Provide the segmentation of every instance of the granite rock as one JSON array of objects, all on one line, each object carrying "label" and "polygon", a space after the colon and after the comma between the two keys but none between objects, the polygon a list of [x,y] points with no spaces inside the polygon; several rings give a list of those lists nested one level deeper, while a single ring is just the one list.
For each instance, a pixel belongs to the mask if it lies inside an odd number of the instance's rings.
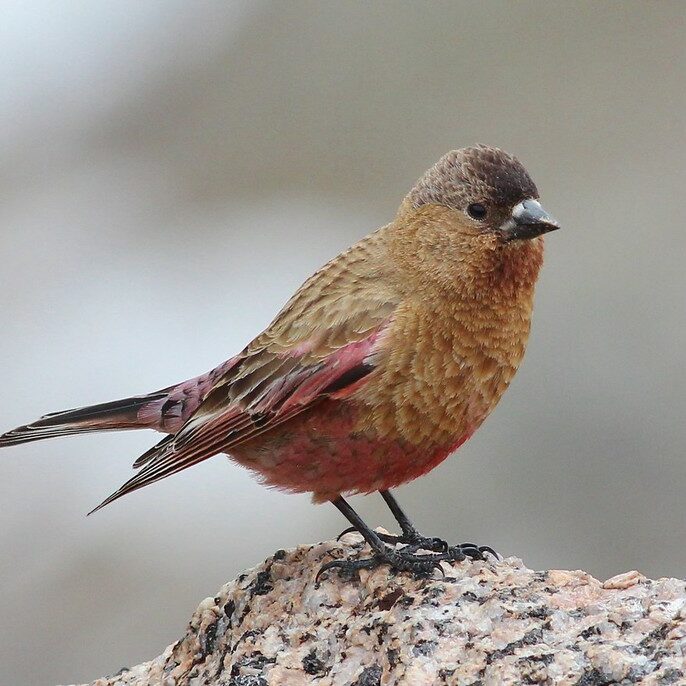
[{"label": "granite rock", "polygon": [[414,686],[449,684],[481,686],[532,684],[590,686],[612,684],[686,684],[686,582],[675,579],[650,580],[632,571],[602,582],[582,571],[531,571],[517,558],[444,564],[444,574],[420,579],[381,568],[347,581],[331,572],[315,584],[315,574],[323,562],[344,555],[359,556],[367,553],[358,535],[348,534],[339,542],[328,542],[277,552],[262,564],[224,585],[216,595],[203,601],[194,614],[183,637],[151,661],[94,682],[92,686],[175,686],[180,685],[269,686],[388,686],[398,684]]}]

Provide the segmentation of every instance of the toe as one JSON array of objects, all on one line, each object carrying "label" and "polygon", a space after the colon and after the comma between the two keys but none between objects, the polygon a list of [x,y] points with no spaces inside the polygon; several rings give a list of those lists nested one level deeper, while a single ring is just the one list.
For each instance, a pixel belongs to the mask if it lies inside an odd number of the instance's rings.
[{"label": "toe", "polygon": [[336,541],[340,541],[346,534],[351,533],[359,533],[358,529],[356,527],[352,526],[347,528],[343,531],[337,536]]},{"label": "toe", "polygon": [[339,576],[343,579],[349,581],[354,578],[359,570],[364,569],[372,569],[383,563],[383,560],[375,557],[358,560],[336,560],[330,561],[322,565],[316,574],[315,581],[318,585],[320,579],[323,574],[331,570],[337,570]]},{"label": "toe", "polygon": [[501,557],[492,547],[488,546],[479,546],[479,550],[482,554],[484,553],[488,553],[495,557],[497,559],[501,559]]}]

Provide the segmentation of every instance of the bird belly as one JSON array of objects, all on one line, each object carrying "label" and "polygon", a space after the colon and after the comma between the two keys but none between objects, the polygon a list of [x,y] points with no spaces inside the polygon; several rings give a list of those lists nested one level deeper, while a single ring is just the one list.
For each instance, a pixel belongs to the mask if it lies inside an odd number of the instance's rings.
[{"label": "bird belly", "polygon": [[360,420],[368,408],[354,401],[325,400],[283,424],[232,449],[229,457],[258,474],[261,481],[268,485],[291,492],[312,492],[316,503],[332,499],[341,494],[364,493],[391,488],[416,478],[432,469],[470,436],[468,432],[440,444],[424,441],[420,444],[414,444],[402,438],[388,435],[380,436],[372,430],[362,428],[366,423]]}]

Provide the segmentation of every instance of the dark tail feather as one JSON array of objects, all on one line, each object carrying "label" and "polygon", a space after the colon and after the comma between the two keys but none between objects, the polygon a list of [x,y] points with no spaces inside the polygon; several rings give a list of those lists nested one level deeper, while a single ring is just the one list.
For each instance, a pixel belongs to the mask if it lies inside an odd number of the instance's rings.
[{"label": "dark tail feather", "polygon": [[179,453],[175,452],[173,443],[175,436],[166,437],[150,449],[136,461],[135,465],[145,465],[142,469],[96,507],[87,514],[91,515],[127,494],[140,489],[207,459],[221,450],[221,444],[205,446]]},{"label": "dark tail feather", "polygon": [[133,468],[136,469],[144,465],[160,454],[163,448],[165,448],[174,440],[175,436],[172,434],[164,437],[162,440],[152,447],[138,458],[136,460],[133,464]]},{"label": "dark tail feather", "polygon": [[0,436],[0,448],[50,438],[85,433],[140,428],[146,428],[149,423],[139,420],[139,411],[147,404],[167,397],[169,390],[115,401],[45,415],[33,423],[18,427]]}]

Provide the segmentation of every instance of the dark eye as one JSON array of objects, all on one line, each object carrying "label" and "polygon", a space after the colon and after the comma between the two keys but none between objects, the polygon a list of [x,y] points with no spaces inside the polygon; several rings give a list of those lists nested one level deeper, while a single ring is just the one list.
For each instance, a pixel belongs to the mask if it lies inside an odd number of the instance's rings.
[{"label": "dark eye", "polygon": [[472,203],[467,207],[467,211],[470,217],[476,220],[484,220],[487,214],[487,209],[483,204],[477,203]]}]

